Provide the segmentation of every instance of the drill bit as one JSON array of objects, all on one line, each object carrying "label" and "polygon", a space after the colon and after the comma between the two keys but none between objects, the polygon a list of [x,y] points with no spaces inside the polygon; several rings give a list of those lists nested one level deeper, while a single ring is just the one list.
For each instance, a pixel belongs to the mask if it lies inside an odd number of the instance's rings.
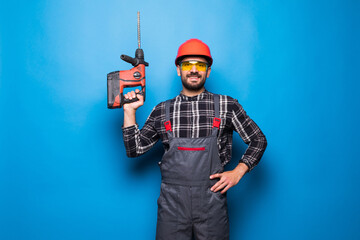
[{"label": "drill bit", "polygon": [[137,26],[138,40],[138,47],[139,49],[141,48],[140,39],[141,41],[140,34],[140,13],[138,10],[137,15]]}]

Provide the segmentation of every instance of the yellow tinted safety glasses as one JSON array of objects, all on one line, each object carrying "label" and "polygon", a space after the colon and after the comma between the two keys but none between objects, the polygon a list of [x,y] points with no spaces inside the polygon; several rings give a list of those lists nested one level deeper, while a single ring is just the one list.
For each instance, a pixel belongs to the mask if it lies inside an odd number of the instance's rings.
[{"label": "yellow tinted safety glasses", "polygon": [[181,62],[181,69],[184,71],[190,71],[192,68],[194,64],[196,68],[199,71],[206,71],[208,66],[207,63],[196,61],[185,61]]}]

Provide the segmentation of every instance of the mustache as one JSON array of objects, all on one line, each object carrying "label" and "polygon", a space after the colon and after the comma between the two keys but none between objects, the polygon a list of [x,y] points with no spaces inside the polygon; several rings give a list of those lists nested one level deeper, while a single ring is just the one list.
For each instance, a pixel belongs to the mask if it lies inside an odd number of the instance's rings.
[{"label": "mustache", "polygon": [[186,75],[188,76],[186,77],[202,77],[197,73],[190,73]]}]

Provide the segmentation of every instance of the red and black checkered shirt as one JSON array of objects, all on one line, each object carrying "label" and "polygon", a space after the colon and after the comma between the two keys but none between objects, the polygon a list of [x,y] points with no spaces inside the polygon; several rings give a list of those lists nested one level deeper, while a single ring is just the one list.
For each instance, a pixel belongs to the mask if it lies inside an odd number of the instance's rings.
[{"label": "red and black checkered shirt", "polygon": [[[219,155],[223,165],[225,165],[231,160],[232,146],[232,137],[233,131],[236,131],[248,146],[240,161],[246,164],[250,170],[254,168],[260,160],[265,150],[267,143],[265,136],[256,124],[246,113],[237,100],[225,95],[220,95],[220,114],[221,122],[218,135],[218,139]],[[192,138],[205,137],[211,135],[214,115],[214,94],[206,91],[196,96],[190,97],[180,94],[171,100],[170,111],[170,120],[174,137],[181,137]],[[161,138],[165,150],[169,150],[169,143],[164,124],[165,120],[165,102],[160,102],[152,111],[141,130],[140,131],[137,124],[123,129],[123,137],[126,149],[127,156],[131,157],[135,157],[143,154],[147,151]]]}]

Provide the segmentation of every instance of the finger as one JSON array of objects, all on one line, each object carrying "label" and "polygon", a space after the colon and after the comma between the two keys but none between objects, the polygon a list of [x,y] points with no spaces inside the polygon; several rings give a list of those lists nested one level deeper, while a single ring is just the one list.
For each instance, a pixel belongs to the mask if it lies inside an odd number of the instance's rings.
[{"label": "finger", "polygon": [[222,194],[226,193],[229,188],[230,190],[230,187],[232,187],[230,184],[226,186],[221,192],[221,194]]},{"label": "finger", "polygon": [[139,93],[141,91],[139,89],[135,89],[135,93]]},{"label": "finger", "polygon": [[216,192],[226,187],[227,185],[226,181],[225,183],[224,181],[223,183],[218,186],[218,187],[214,189],[214,192]]},{"label": "finger", "polygon": [[136,97],[136,95],[134,91],[131,91],[131,97],[134,98]]},{"label": "finger", "polygon": [[222,174],[220,173],[216,173],[218,174],[214,174],[210,176],[210,179],[219,178],[221,178]]},{"label": "finger", "polygon": [[126,98],[131,100],[133,97],[132,98],[132,94],[133,93],[130,92],[126,93]]},{"label": "finger", "polygon": [[210,190],[213,191],[217,188],[222,184],[223,184],[223,181],[219,181],[221,180],[217,181],[217,183],[212,186]]}]

